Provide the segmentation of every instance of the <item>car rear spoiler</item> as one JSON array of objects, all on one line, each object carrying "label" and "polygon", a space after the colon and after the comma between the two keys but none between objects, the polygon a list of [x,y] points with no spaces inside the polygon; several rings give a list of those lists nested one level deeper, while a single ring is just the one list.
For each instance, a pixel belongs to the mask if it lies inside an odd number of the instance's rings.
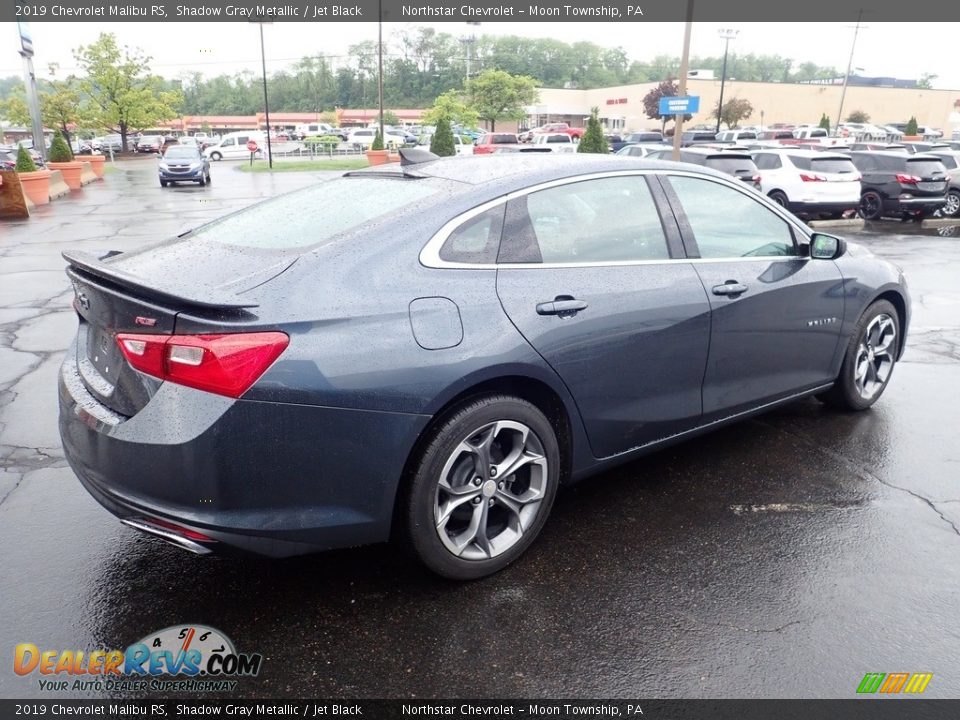
[{"label": "car rear spoiler", "polygon": [[100,257],[84,251],[64,251],[61,256],[70,264],[68,275],[73,271],[80,275],[90,275],[127,289],[135,291],[142,297],[200,308],[213,309],[235,310],[258,307],[258,303],[240,299],[235,295],[225,295],[217,296],[205,290],[205,297],[201,298],[193,297],[156,287],[145,283],[144,279],[126,272],[110,264],[103,262],[110,254]]}]

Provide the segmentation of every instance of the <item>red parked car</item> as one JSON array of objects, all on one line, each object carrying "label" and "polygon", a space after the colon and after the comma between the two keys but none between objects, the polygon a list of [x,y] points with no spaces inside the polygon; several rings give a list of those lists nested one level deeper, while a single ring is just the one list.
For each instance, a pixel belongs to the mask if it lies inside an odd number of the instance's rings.
[{"label": "red parked car", "polygon": [[497,150],[497,146],[514,145],[519,144],[518,135],[511,133],[490,132],[483,135],[474,142],[474,154],[492,154]]}]

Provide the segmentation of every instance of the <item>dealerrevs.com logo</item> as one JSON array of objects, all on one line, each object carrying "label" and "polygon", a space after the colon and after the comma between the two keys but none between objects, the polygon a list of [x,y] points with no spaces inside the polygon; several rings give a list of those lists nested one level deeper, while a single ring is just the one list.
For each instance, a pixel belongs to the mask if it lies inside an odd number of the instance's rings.
[{"label": "dealerrevs.com logo", "polygon": [[211,627],[193,624],[169,627],[151,634],[122,650],[99,649],[90,651],[42,649],[31,643],[17,644],[14,654],[14,670],[17,675],[26,676],[36,673],[40,689],[46,691],[188,691],[192,692],[231,691],[235,689],[239,678],[257,676],[261,670],[262,655],[255,653],[238,653],[232,641],[223,633]]}]

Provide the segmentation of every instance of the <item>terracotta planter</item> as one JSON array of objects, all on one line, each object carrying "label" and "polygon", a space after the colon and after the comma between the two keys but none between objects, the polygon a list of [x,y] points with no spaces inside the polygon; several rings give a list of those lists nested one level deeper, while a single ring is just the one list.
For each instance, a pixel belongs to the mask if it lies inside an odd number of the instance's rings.
[{"label": "terracotta planter", "polygon": [[24,192],[35,205],[44,205],[50,202],[49,192],[50,182],[50,170],[43,169],[32,172],[21,172],[17,174],[19,178]]},{"label": "terracotta planter", "polygon": [[388,159],[388,150],[367,150],[366,153],[369,165],[373,166],[387,163]]},{"label": "terracotta planter", "polygon": [[83,166],[82,162],[73,161],[71,162],[48,162],[47,165],[50,170],[60,170],[66,183],[71,190],[77,190],[81,189],[81,177]]},{"label": "terracotta planter", "polygon": [[84,155],[80,156],[83,162],[90,162],[93,171],[97,177],[101,179],[104,177],[105,169],[105,164],[106,156],[93,154],[91,155]]},{"label": "terracotta planter", "polygon": [[393,163],[401,161],[401,157],[399,153],[389,152],[388,155],[387,163]]}]

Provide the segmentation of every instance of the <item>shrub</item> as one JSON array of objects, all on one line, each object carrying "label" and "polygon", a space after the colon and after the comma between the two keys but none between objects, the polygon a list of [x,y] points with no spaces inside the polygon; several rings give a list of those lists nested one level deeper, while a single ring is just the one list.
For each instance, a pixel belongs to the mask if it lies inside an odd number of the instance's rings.
[{"label": "shrub", "polygon": [[915,117],[911,115],[911,117],[907,124],[904,134],[908,136],[913,136],[917,135],[918,131],[918,123]]},{"label": "shrub", "polygon": [[582,153],[607,154],[609,151],[609,147],[598,118],[599,109],[594,107],[588,120],[587,127],[580,141],[577,152]]},{"label": "shrub", "polygon": [[74,157],[72,152],[59,130],[55,135],[50,148],[49,157],[50,161],[58,163],[69,162],[73,161]]},{"label": "shrub", "polygon": [[819,127],[825,129],[829,134],[830,130],[830,121],[827,115],[823,112],[819,123]]},{"label": "shrub", "polygon": [[456,152],[452,130],[449,121],[445,118],[441,118],[437,123],[435,132],[431,139],[430,148],[430,152],[441,157],[447,157],[454,156]]},{"label": "shrub", "polygon": [[374,151],[380,151],[384,150],[384,144],[382,135],[378,129],[370,149]]},{"label": "shrub", "polygon": [[18,150],[15,168],[16,172],[21,173],[30,172],[34,172],[38,169],[29,151],[21,145]]}]

